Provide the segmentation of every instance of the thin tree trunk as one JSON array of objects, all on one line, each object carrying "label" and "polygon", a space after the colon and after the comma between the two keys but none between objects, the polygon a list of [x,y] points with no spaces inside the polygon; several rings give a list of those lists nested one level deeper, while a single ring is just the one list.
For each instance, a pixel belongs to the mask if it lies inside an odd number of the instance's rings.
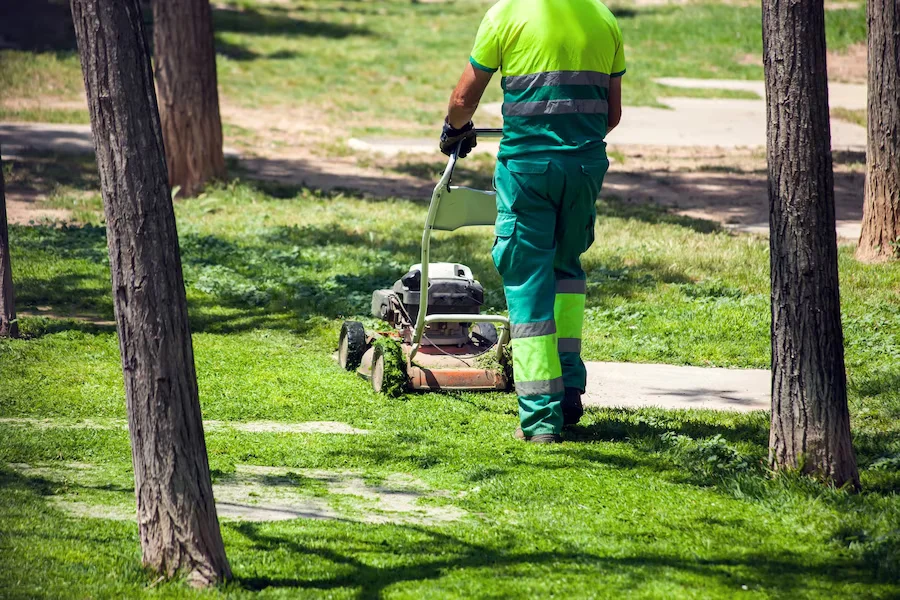
[{"label": "thin tree trunk", "polygon": [[104,200],[115,312],[124,374],[128,418],[132,447],[139,530],[144,564],[169,577],[181,571],[196,585],[210,584],[231,576],[214,504],[199,403],[180,256],[148,50],[138,0],[71,0]]},{"label": "thin tree trunk", "polygon": [[0,337],[18,337],[18,326],[16,318],[14,290],[13,286],[11,264],[9,250],[9,241],[5,195],[5,189],[2,165],[2,160],[0,160]]},{"label": "thin tree trunk", "polygon": [[767,148],[770,212],[770,236],[772,336],[772,409],[770,439],[770,463],[774,469],[798,469],[841,485],[860,485],[850,435],[839,297],[832,161],[827,82],[823,0],[766,0],[763,9],[763,39],[768,121]]},{"label": "thin tree trunk", "polygon": [[222,132],[218,95],[213,26],[209,0],[153,0],[155,70],[161,120],[171,187],[180,186],[182,196],[195,196],[208,180],[225,177]]},{"label": "thin tree trunk", "polygon": [[871,261],[900,257],[900,163],[900,0],[868,0],[868,93],[867,122],[868,132],[867,155],[867,169],[862,229],[856,256],[861,260]]}]

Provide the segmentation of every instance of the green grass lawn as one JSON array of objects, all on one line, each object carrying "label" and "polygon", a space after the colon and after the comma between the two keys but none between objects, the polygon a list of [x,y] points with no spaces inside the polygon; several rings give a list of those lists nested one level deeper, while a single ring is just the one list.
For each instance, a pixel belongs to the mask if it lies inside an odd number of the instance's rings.
[{"label": "green grass lawn", "polygon": [[[297,494],[308,494],[352,516],[358,503],[321,489],[308,470],[356,473],[370,483],[409,474],[435,492],[422,503],[465,511],[454,523],[361,523],[350,520],[298,520],[258,523],[223,520],[223,533],[236,580],[212,594],[284,597],[504,597],[537,596],[678,598],[711,597],[896,597],[900,592],[900,345],[900,265],[861,266],[845,246],[840,262],[853,432],[865,492],[854,496],[790,475],[771,480],[765,470],[768,415],[685,411],[594,409],[560,447],[534,447],[513,441],[517,407],[512,394],[411,394],[396,400],[376,396],[365,381],[340,370],[331,357],[342,318],[366,318],[371,289],[388,285],[417,260],[424,205],[401,199],[374,200],[238,180],[176,206],[204,418],[228,422],[340,421],[371,432],[365,436],[208,430],[206,439],[215,483],[226,483],[248,465],[285,468]],[[137,526],[128,521],[68,516],[59,501],[128,512],[134,497],[128,437],[121,425],[125,412],[116,334],[111,327],[59,316],[112,318],[104,231],[94,198],[80,205],[88,225],[80,227],[11,227],[11,249],[20,310],[50,307],[57,317],[22,317],[23,339],[0,342],[0,597],[195,596],[182,582],[162,583],[140,569]],[[768,241],[757,237],[729,235],[711,224],[601,198],[595,245],[585,257],[589,285],[585,353],[588,359],[753,367],[768,366]],[[486,310],[505,309],[499,279],[490,262],[491,230],[479,228],[438,236],[432,256],[469,264],[486,287]],[[87,163],[38,155],[9,165],[11,181],[62,178],[56,201],[92,197],[96,185]],[[472,162],[472,177],[484,177],[482,162]],[[51,420],[15,423],[14,418]]]},{"label": "green grass lawn", "polygon": [[[352,134],[371,133],[426,134],[443,116],[449,94],[465,64],[478,26],[491,1],[460,0],[452,3],[414,4],[406,0],[363,1],[301,0],[273,3],[231,0],[214,7],[219,81],[225,101],[266,110],[282,105],[301,105],[320,111],[334,127],[349,128]],[[657,97],[674,92],[653,82],[654,78],[668,76],[762,79],[761,60],[748,61],[747,57],[761,57],[761,8],[708,4],[639,6],[613,2],[610,6],[619,19],[625,42],[628,68],[623,95],[627,105],[657,105]],[[9,98],[70,97],[80,89],[81,76],[74,50],[39,53],[0,50],[0,87]],[[829,50],[838,51],[865,40],[865,6],[861,2],[857,8],[827,11]],[[8,119],[86,122],[85,115],[74,111],[21,110],[6,110],[1,116]],[[676,90],[677,95],[744,97],[739,93],[714,90]],[[499,82],[489,88],[485,102],[501,100]]]}]

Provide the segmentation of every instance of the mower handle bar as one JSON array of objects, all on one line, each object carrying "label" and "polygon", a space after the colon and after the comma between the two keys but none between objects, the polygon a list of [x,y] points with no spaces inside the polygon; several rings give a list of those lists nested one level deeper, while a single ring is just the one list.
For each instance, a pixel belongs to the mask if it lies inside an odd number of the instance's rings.
[{"label": "mower handle bar", "polygon": [[[439,321],[450,322],[493,322],[501,324],[504,330],[497,346],[499,355],[504,345],[509,341],[510,328],[508,319],[502,316],[484,315],[466,315],[465,319],[450,315],[426,315],[428,302],[430,247],[431,233],[443,193],[448,190],[453,171],[459,158],[459,152],[464,140],[461,140],[454,150],[450,154],[447,167],[434,190],[427,215],[422,240],[422,244],[420,280],[423,282],[420,294],[420,309],[417,316],[409,360],[412,361],[420,348],[424,329],[427,323]],[[502,137],[502,129],[496,128],[485,129],[472,129],[476,136],[491,138]]]}]

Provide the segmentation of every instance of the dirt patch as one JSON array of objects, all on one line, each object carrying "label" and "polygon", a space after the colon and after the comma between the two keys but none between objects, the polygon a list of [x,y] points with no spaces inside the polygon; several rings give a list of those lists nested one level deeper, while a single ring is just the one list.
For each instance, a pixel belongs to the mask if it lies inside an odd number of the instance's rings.
[{"label": "dirt patch", "polygon": [[[850,46],[842,52],[828,51],[827,56],[827,63],[829,79],[836,82],[865,84],[867,80],[867,47],[865,43],[858,43]],[[743,65],[757,65],[762,67],[763,61],[761,54],[753,53],[737,56],[736,63]],[[830,3],[826,3],[827,10]],[[853,7],[852,3],[849,7]]]},{"label": "dirt patch", "polygon": [[[241,129],[226,138],[228,143],[241,147],[244,153],[239,163],[249,176],[290,185],[298,185],[329,191],[344,190],[380,197],[427,197],[433,184],[427,185],[413,177],[387,173],[381,169],[365,165],[366,157],[354,154],[345,144],[352,122],[345,121],[339,128],[331,125],[323,113],[311,107],[293,106],[272,107],[262,110],[223,103],[223,122]],[[389,123],[379,122],[379,126],[390,127]]]},{"label": "dirt patch", "polygon": [[850,46],[843,52],[828,52],[827,59],[827,65],[830,79],[843,82],[865,84],[867,80],[867,47],[865,43],[861,43]]},{"label": "dirt patch", "polygon": [[256,133],[268,133],[274,141],[281,141],[286,142],[296,139],[296,134],[331,134],[338,133],[323,123],[321,115],[307,107],[297,106],[271,106],[264,109],[248,108],[225,102],[221,105],[222,122],[250,130]]},{"label": "dirt patch", "polygon": [[[732,230],[763,234],[768,232],[768,190],[765,152],[761,149],[669,148],[654,146],[610,146],[613,162],[604,182],[602,197],[613,197],[628,204],[655,203],[683,216],[717,222]],[[865,155],[857,152],[835,152],[835,200],[839,237],[856,240],[862,213],[862,198],[865,175]]]},{"label": "dirt patch", "polygon": [[[730,230],[767,235],[769,217],[767,175],[754,173],[719,173],[706,171],[688,172],[644,172],[610,171],[604,182],[604,195],[614,197],[627,204],[641,204],[654,203],[670,209],[673,213],[692,218],[718,222]],[[835,203],[839,237],[852,240],[858,239],[859,225],[862,214],[863,173],[835,173]]]},{"label": "dirt patch", "polygon": [[44,224],[62,222],[69,222],[71,218],[71,212],[63,209],[52,209],[40,207],[40,203],[44,198],[44,196],[32,190],[14,190],[6,193],[6,200],[7,220],[9,224],[22,225]]},{"label": "dirt patch", "polygon": [[6,98],[0,101],[0,106],[6,109],[15,110],[45,109],[54,110],[88,110],[86,98],[82,97],[81,98],[63,99],[58,97],[48,96],[49,97],[25,98]]}]

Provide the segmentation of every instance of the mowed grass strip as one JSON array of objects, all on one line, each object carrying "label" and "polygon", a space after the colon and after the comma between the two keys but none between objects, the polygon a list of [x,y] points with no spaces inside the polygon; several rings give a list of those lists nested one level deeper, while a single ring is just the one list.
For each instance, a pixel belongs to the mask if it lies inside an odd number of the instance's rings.
[{"label": "mowed grass strip", "polygon": [[[340,369],[331,357],[341,320],[354,317],[376,326],[367,315],[371,290],[392,284],[418,257],[424,204],[400,199],[375,200],[236,179],[176,206],[204,418],[225,421],[338,421],[371,432],[365,436],[273,433],[210,429],[206,438],[214,479],[226,479],[243,465],[352,471],[373,482],[401,472],[421,480],[442,496],[428,499],[466,511],[462,520],[442,525],[366,524],[349,521],[222,522],[236,580],[223,590],[230,594],[434,597],[549,595],[655,597],[818,596],[887,597],[897,596],[900,466],[898,346],[900,265],[861,265],[842,247],[840,265],[854,435],[866,492],[854,496],[790,475],[772,481],[765,470],[768,417],[703,411],[593,410],[560,448],[535,448],[512,440],[517,405],[512,394],[411,394],[393,401],[373,394],[365,381]],[[585,358],[751,367],[768,365],[768,242],[758,237],[732,235],[709,223],[601,198],[594,245],[585,258],[589,289]],[[0,422],[0,554],[0,588],[20,597],[57,597],[75,590],[95,597],[152,593],[168,597],[200,595],[177,582],[164,585],[139,569],[137,530],[134,523],[70,516],[56,500],[72,497],[86,505],[126,507],[132,485],[128,433],[120,428],[66,427]],[[23,317],[24,339],[0,341],[0,417],[44,419],[70,424],[92,419],[124,419],[124,394],[115,330],[102,322],[112,318],[105,234],[96,205],[87,226],[11,228],[11,246],[20,309],[46,308],[51,317]],[[486,310],[505,310],[499,278],[490,262],[491,230],[483,228],[438,235],[432,257],[468,263],[486,287]],[[96,194],[96,184],[72,165],[65,189],[70,194]],[[19,177],[67,160],[37,156],[12,165]],[[22,468],[22,464],[73,470],[63,482]],[[103,482],[79,475],[78,464],[99,468]],[[473,161],[470,177],[483,179],[482,164]],[[342,499],[322,495],[340,512]]]}]

